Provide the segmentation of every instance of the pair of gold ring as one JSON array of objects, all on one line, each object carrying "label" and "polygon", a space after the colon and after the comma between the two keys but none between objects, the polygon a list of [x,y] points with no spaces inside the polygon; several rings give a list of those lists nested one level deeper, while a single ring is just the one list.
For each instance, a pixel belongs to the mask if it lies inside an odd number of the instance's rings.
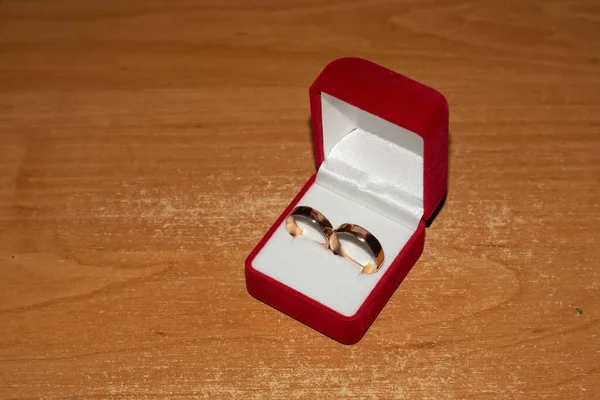
[{"label": "pair of gold ring", "polygon": [[[325,237],[326,243],[318,243],[326,248],[330,248],[335,254],[345,258],[361,266],[363,274],[370,274],[376,272],[381,266],[384,260],[384,252],[380,243],[375,236],[365,229],[355,224],[344,223],[335,230],[327,218],[317,210],[307,206],[298,206],[286,217],[286,228],[293,237],[303,235],[303,231],[298,225],[296,220],[301,219],[307,221],[320,229]],[[351,258],[343,247],[340,241],[340,236],[352,237],[366,249],[373,257],[376,263],[361,263]]]}]

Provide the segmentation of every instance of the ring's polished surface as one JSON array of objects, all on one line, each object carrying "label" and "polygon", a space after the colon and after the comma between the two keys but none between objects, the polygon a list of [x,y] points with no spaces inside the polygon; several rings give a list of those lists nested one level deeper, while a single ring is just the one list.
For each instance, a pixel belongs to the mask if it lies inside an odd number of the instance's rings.
[{"label": "ring's polished surface", "polygon": [[[329,238],[329,246],[334,253],[356,263],[362,267],[361,273],[366,274],[370,274],[376,272],[381,266],[384,260],[384,252],[382,246],[375,236],[365,229],[358,225],[345,223],[336,228]],[[345,234],[354,238],[364,246],[372,255],[375,261],[375,264],[369,263],[364,264],[358,262],[349,256],[343,247],[340,241],[340,236],[344,236]]]},{"label": "ring's polished surface", "polygon": [[325,236],[325,243],[317,242],[325,248],[329,248],[329,239],[333,231],[333,227],[328,219],[318,211],[308,206],[298,206],[286,217],[286,228],[293,237],[303,235],[303,229],[298,226],[297,219],[302,219],[309,222],[319,228]]}]

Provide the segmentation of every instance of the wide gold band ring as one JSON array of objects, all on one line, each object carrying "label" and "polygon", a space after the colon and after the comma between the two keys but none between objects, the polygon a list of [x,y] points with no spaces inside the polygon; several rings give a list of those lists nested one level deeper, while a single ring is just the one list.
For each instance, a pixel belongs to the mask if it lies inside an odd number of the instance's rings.
[{"label": "wide gold band ring", "polygon": [[[376,272],[381,266],[384,260],[384,252],[379,240],[368,231],[360,226],[346,223],[335,229],[329,238],[329,246],[334,253],[347,259],[361,266],[363,274],[370,274]],[[369,263],[364,264],[358,262],[349,256],[343,247],[340,241],[340,236],[343,236],[346,235],[354,238],[366,248],[371,254],[375,260],[375,264]]]},{"label": "wide gold band ring", "polygon": [[329,246],[329,239],[333,231],[333,227],[328,219],[318,211],[308,206],[298,206],[286,217],[286,227],[291,236],[297,236],[303,235],[303,229],[298,226],[297,219],[302,219],[318,227],[323,233],[325,237],[325,243],[316,242],[327,249]]}]

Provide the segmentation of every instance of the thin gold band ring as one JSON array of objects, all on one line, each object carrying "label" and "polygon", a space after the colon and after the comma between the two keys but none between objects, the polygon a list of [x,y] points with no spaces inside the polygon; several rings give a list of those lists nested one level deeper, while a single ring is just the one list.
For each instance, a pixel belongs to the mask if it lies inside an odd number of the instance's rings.
[{"label": "thin gold band ring", "polygon": [[[361,266],[363,274],[371,274],[377,271],[381,266],[384,260],[384,252],[382,246],[375,236],[365,229],[358,225],[345,223],[336,228],[329,238],[329,246],[334,253],[347,259]],[[341,244],[339,237],[344,235],[351,236],[360,242],[372,255],[375,260],[375,264],[371,263],[363,264],[358,262],[349,256]]]},{"label": "thin gold band ring", "polygon": [[333,231],[333,227],[328,219],[318,211],[308,206],[298,206],[292,210],[292,212],[286,217],[286,227],[289,233],[294,237],[303,235],[303,230],[298,225],[296,219],[302,219],[315,225],[322,231],[325,236],[325,243],[316,242],[327,249],[329,246],[329,239]]}]

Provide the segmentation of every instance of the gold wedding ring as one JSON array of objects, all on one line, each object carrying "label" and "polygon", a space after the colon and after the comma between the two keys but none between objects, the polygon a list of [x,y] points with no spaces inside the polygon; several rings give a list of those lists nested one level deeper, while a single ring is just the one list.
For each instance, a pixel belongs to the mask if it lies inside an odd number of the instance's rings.
[{"label": "gold wedding ring", "polygon": [[[363,274],[370,274],[376,272],[381,266],[384,260],[384,252],[380,243],[370,232],[358,225],[346,223],[335,229],[329,238],[329,246],[334,253],[347,259],[361,266]],[[340,236],[349,236],[354,238],[370,252],[375,260],[375,264],[369,263],[360,263],[350,257],[344,249],[340,241]]]},{"label": "gold wedding ring", "polygon": [[318,227],[322,231],[325,236],[325,243],[317,242],[320,245],[326,248],[329,248],[329,239],[333,231],[333,227],[328,219],[318,211],[308,206],[298,206],[286,217],[286,227],[291,236],[297,236],[303,235],[303,230],[298,225],[296,219],[302,219]]}]

